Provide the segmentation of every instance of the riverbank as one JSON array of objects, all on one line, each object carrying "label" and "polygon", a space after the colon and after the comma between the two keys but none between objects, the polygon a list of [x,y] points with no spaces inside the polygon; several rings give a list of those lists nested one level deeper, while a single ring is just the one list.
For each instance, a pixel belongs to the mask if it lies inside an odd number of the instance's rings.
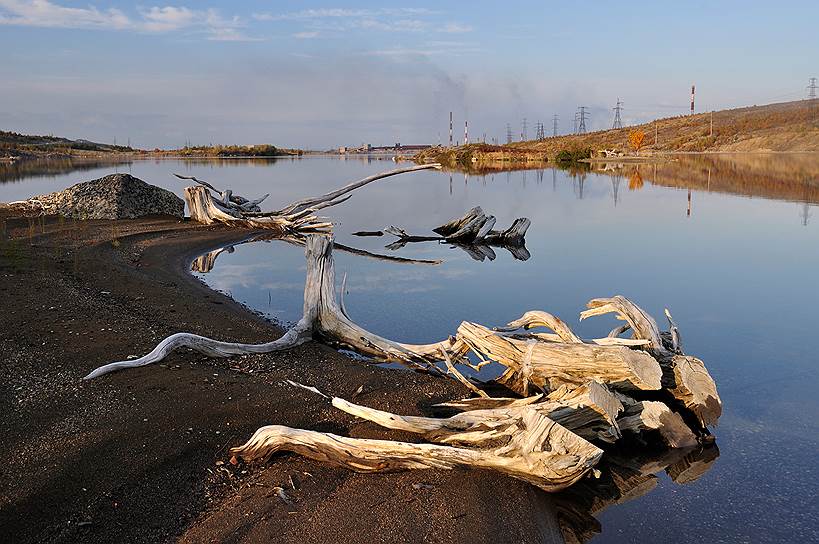
[{"label": "riverbank", "polygon": [[[231,466],[227,450],[248,438],[261,425],[277,423],[363,437],[418,439],[352,419],[311,393],[282,384],[288,378],[379,409],[419,415],[433,403],[466,395],[458,384],[421,374],[366,365],[315,342],[280,353],[216,360],[189,353],[175,354],[159,365],[112,374],[95,381],[81,382],[81,377],[99,364],[147,352],[166,335],[183,330],[245,342],[264,342],[281,334],[280,328],[256,316],[222,294],[210,290],[188,273],[191,260],[200,253],[247,236],[249,232],[213,228],[162,218],[112,222],[100,221],[78,222],[0,217],[0,291],[4,300],[0,320],[0,348],[5,356],[0,369],[0,401],[6,415],[0,422],[5,446],[0,454],[0,529],[18,542],[54,542],[269,541],[273,534],[279,542],[495,542],[499,536],[514,542],[556,541],[555,513],[550,497],[521,482],[483,471],[414,471],[395,474],[358,475],[293,456],[278,456],[265,466]],[[292,505],[279,498],[274,488],[283,487]]]},{"label": "riverbank", "polygon": [[[504,169],[534,168],[547,163],[572,163],[586,160],[608,162],[665,162],[671,154],[712,152],[753,153],[780,152],[819,152],[819,124],[816,120],[816,106],[807,101],[792,102],[726,110],[667,118],[625,128],[549,137],[539,140],[522,141],[501,145],[478,143],[453,147],[437,147],[422,151],[413,158],[417,162],[439,162],[450,168],[468,171],[498,171]],[[629,143],[629,135],[635,132],[642,133],[642,145],[638,155]]]}]

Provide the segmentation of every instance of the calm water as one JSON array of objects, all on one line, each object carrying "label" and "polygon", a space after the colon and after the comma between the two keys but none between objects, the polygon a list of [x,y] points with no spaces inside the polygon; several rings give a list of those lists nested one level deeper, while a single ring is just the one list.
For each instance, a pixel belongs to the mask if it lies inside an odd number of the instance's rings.
[{"label": "calm water", "polygon": [[[577,175],[550,169],[474,175],[423,172],[387,179],[355,192],[351,200],[326,212],[337,224],[335,234],[340,243],[383,254],[445,261],[437,266],[394,263],[336,252],[338,279],[348,273],[346,303],[351,318],[373,332],[402,342],[436,341],[455,331],[462,319],[493,325],[505,323],[529,309],[543,309],[562,317],[582,336],[604,336],[616,322],[603,316],[579,323],[576,317],[590,298],[625,294],[658,318],[668,306],[681,328],[686,352],[704,359],[717,384],[726,410],[715,432],[720,455],[707,473],[694,482],[680,486],[662,473],[652,492],[595,514],[603,529],[594,542],[640,541],[735,542],[819,541],[819,483],[819,357],[814,343],[819,305],[819,181],[819,156],[778,157],[688,159],[656,169],[646,166]],[[394,166],[392,162],[314,158],[301,160],[189,162],[148,161],[76,172],[0,176],[0,201],[15,200],[120,170],[181,194],[182,185],[170,172],[191,174],[248,197],[270,192],[266,210]],[[304,272],[303,248],[280,242],[242,244],[220,255],[212,271],[198,275],[213,287],[280,321],[291,322],[300,317]],[[497,217],[501,229],[522,215],[533,221],[527,236],[528,261],[518,260],[499,247],[494,260],[477,261],[461,249],[432,242],[410,244],[394,252],[384,247],[395,240],[390,236],[362,238],[351,233],[394,225],[421,236],[477,204]]]}]

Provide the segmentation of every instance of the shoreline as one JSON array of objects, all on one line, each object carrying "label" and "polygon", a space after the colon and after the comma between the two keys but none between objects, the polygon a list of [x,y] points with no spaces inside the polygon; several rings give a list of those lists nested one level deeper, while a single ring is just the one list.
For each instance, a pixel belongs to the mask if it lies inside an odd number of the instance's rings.
[{"label": "shoreline", "polygon": [[[413,372],[360,363],[314,341],[280,353],[218,359],[182,352],[156,365],[115,373],[87,383],[79,379],[97,365],[150,351],[166,335],[183,330],[236,341],[263,342],[280,335],[281,330],[188,273],[191,259],[213,248],[248,236],[251,231],[206,227],[167,218],[116,221],[59,222],[6,218],[1,234],[0,289],[7,303],[0,317],[0,345],[7,356],[2,372],[2,401],[8,415],[0,424],[7,445],[2,454],[0,527],[21,542],[128,541],[132,542],[237,540],[251,542],[267,540],[273,532],[281,542],[377,541],[387,534],[396,541],[424,538],[456,542],[493,542],[499,534],[517,541],[559,541],[550,497],[521,482],[485,471],[413,471],[390,474],[359,475],[289,455],[277,456],[265,465],[231,467],[226,450],[245,441],[261,425],[277,423],[353,436],[418,440],[414,437],[353,419],[310,393],[282,384],[286,378],[380,409],[420,416],[435,402],[467,396],[460,384]],[[270,492],[273,487],[284,486],[294,504],[286,504]],[[461,517],[451,517],[453,504]]]}]

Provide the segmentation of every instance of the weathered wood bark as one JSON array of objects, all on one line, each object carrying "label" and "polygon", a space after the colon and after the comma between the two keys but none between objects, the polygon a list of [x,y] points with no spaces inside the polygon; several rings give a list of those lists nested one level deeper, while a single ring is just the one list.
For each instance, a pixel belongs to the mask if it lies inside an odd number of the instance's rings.
[{"label": "weathered wood bark", "polygon": [[521,399],[479,398],[471,398],[435,405],[439,407],[452,408],[466,411],[450,419],[458,422],[460,417],[491,417],[495,413],[503,413],[529,408],[537,410],[587,440],[600,440],[613,443],[620,435],[616,421],[617,414],[623,410],[621,402],[606,386],[596,381],[590,381],[578,387],[562,386],[546,396],[538,395]]},{"label": "weathered wood bark", "polygon": [[663,370],[663,386],[689,410],[693,413],[704,427],[716,424],[722,413],[722,403],[717,391],[715,382],[708,372],[703,362],[695,357],[683,355],[675,355],[669,359],[661,359],[660,363]]},{"label": "weathered wood bark", "polygon": [[[672,331],[667,334],[668,342],[664,342],[656,322],[650,315],[628,299],[619,295],[608,299],[595,299],[587,303],[590,309],[581,313],[581,319],[611,312],[617,313],[619,319],[625,320],[633,331],[636,338],[648,341],[646,347],[658,360],[663,371],[662,384],[669,392],[697,417],[703,427],[715,424],[722,412],[722,405],[715,383],[702,362],[694,357],[681,355],[682,349],[679,331],[668,309],[665,313]],[[627,329],[614,329],[611,334],[619,334]]]},{"label": "weathered wood bark", "polygon": [[603,439],[612,442],[619,436],[615,419],[622,406],[612,394],[599,382],[590,382],[576,389],[563,388],[539,402],[514,402],[488,409],[470,409],[449,418],[433,418],[413,416],[400,416],[356,405],[340,399],[333,399],[334,406],[351,414],[377,423],[388,428],[423,434],[428,441],[464,445],[461,433],[468,429],[490,428],[498,422],[518,417],[526,411],[533,410],[553,420],[587,440]]},{"label": "weathered wood bark", "polygon": [[600,298],[589,301],[587,310],[581,313],[581,320],[594,316],[613,312],[618,314],[618,318],[627,321],[636,336],[649,341],[648,347],[660,351],[665,351],[656,321],[647,313],[623,296],[618,295],[610,298]]},{"label": "weathered wood bark", "polygon": [[630,390],[660,390],[662,372],[656,360],[647,353],[636,351],[620,346],[603,346],[580,343],[551,343],[534,340],[525,341],[499,335],[480,325],[464,321],[459,327],[457,337],[463,339],[472,350],[504,365],[508,369],[498,381],[518,393],[526,395],[530,384],[545,390],[556,389],[565,383],[582,384],[591,379],[598,380],[617,389]]},{"label": "weathered wood bark", "polygon": [[461,429],[445,433],[434,419],[395,415],[350,404],[340,399],[333,399],[335,406],[384,426],[423,433],[427,439],[454,445],[418,444],[381,440],[348,438],[331,434],[274,425],[259,429],[248,442],[230,451],[245,460],[266,459],[278,451],[291,451],[316,460],[362,472],[380,472],[409,469],[469,467],[495,470],[533,484],[547,491],[561,490],[576,482],[600,460],[603,451],[537,411],[525,408],[509,414],[504,418],[463,421]]},{"label": "weathered wood bark", "polygon": [[626,408],[624,415],[617,419],[617,424],[621,432],[641,433],[647,431],[657,431],[668,445],[673,448],[682,448],[694,446],[698,444],[697,438],[691,430],[685,423],[680,415],[674,412],[663,402],[655,401],[643,401]]}]

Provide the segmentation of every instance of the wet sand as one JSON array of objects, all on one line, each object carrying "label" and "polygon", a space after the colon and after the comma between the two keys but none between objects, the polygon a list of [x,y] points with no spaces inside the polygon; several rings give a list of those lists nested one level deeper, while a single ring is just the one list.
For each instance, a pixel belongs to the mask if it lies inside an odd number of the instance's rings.
[{"label": "wet sand", "polygon": [[[230,465],[228,449],[245,441],[261,425],[276,423],[355,436],[418,441],[415,436],[384,430],[335,410],[320,396],[281,383],[288,378],[375,408],[408,414],[428,414],[432,403],[467,396],[459,384],[413,372],[370,366],[314,342],[280,353],[213,360],[190,352],[176,353],[158,365],[111,374],[87,383],[80,378],[100,364],[148,352],[165,336],[183,330],[227,340],[263,343],[281,334],[281,329],[207,287],[188,273],[191,260],[201,253],[247,236],[249,232],[203,227],[166,218],[111,222],[103,221],[76,222],[0,219],[0,398],[2,447],[0,453],[0,531],[16,542],[466,542],[560,542],[551,497],[524,483],[485,471],[419,471],[373,475],[356,474],[285,454],[258,466]],[[280,498],[275,487],[281,487],[291,504]]]}]

